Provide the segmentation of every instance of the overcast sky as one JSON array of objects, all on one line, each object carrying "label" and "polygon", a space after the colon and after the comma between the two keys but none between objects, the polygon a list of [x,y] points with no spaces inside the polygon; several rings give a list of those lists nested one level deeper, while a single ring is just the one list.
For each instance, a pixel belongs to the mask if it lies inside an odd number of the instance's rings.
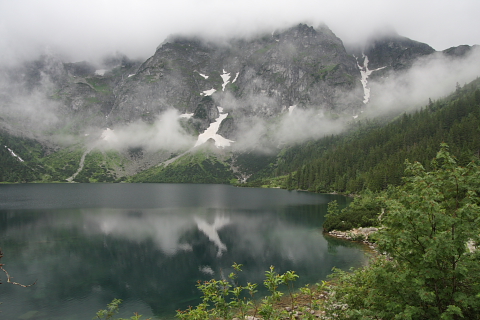
[{"label": "overcast sky", "polygon": [[345,43],[363,39],[375,29],[390,25],[400,34],[418,41],[424,42],[439,50],[463,44],[480,44],[480,0],[290,0],[81,0],[0,0],[0,62],[9,62],[16,58],[24,58],[47,48],[52,51],[68,54],[70,61],[92,60],[109,53],[120,51],[132,58],[146,58],[154,54],[155,49],[170,34],[187,33],[199,33],[212,37],[226,37],[234,35],[248,35],[259,30],[268,31],[301,22],[306,22],[314,26],[324,21]]}]

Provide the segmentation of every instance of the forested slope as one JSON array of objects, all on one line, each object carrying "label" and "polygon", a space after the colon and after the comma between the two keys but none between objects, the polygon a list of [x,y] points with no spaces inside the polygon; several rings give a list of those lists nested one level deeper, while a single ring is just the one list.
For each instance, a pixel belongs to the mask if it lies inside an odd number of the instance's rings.
[{"label": "forested slope", "polygon": [[43,156],[45,152],[41,145],[34,140],[26,138],[14,137],[4,131],[0,131],[0,182],[29,182],[41,180],[44,171],[43,168],[37,160],[37,158]]},{"label": "forested slope", "polygon": [[438,150],[440,143],[445,142],[450,146],[451,153],[457,158],[460,165],[464,165],[480,153],[480,80],[478,79],[462,88],[458,86],[455,92],[446,98],[430,103],[420,110],[410,113],[405,113],[386,125],[381,125],[375,120],[367,120],[357,123],[355,128],[340,136],[331,136],[309,143],[287,149],[279,156],[275,172],[275,176],[288,175],[284,186],[289,189],[299,189],[320,192],[358,192],[365,189],[376,191],[383,189],[389,184],[398,185],[403,174],[405,159],[422,162],[429,170],[429,163]]}]

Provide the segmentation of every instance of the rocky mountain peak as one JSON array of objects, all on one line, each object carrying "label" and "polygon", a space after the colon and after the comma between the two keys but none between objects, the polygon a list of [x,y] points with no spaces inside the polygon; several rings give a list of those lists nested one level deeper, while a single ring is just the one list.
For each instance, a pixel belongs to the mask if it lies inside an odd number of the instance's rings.
[{"label": "rocky mountain peak", "polygon": [[367,44],[364,49],[364,54],[368,56],[372,68],[388,67],[385,71],[391,70],[398,71],[407,69],[411,67],[414,61],[420,57],[429,55],[435,52],[433,48],[427,44],[412,40],[408,38],[400,36],[397,34],[389,33],[375,39]]},{"label": "rocky mountain peak", "polygon": [[454,57],[456,58],[460,57],[464,57],[470,53],[475,49],[479,47],[478,45],[471,46],[467,45],[461,45],[456,47],[452,47],[442,51],[442,53],[448,56]]},{"label": "rocky mountain peak", "polygon": [[141,65],[134,75],[122,83],[115,108],[112,112],[112,116],[123,119],[138,119],[141,114],[156,115],[173,106],[182,113],[196,113],[202,105],[201,100],[206,95],[211,96],[215,105],[220,105],[228,111],[232,117],[238,120],[247,116],[271,117],[277,115],[290,106],[297,105],[307,108],[315,108],[333,110],[340,112],[360,106],[359,97],[349,101],[344,95],[359,86],[359,75],[353,58],[347,54],[342,42],[325,26],[316,29],[303,23],[288,29],[260,36],[253,39],[234,39],[222,44],[205,41],[197,38],[171,37],[158,48],[154,55]]}]

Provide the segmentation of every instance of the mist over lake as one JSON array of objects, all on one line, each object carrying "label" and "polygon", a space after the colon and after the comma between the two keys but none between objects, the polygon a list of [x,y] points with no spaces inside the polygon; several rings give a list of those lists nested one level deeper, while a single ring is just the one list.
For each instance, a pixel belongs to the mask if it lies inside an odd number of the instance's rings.
[{"label": "mist over lake", "polygon": [[345,269],[365,263],[366,259],[362,246],[338,240],[324,238],[321,228],[329,201],[336,200],[344,206],[349,199],[336,195],[325,195],[275,189],[236,188],[224,185],[178,184],[33,184],[29,185],[0,185],[0,246],[5,254],[2,263],[17,283],[29,284],[38,279],[37,285],[27,288],[6,284],[5,274],[1,276],[0,296],[2,319],[89,319],[114,298],[124,299],[119,316],[130,317],[135,311],[147,317],[172,318],[176,310],[197,304],[199,295],[195,285],[198,280],[227,277],[234,262],[245,265],[239,281],[262,282],[265,271],[273,264],[278,272],[294,270],[301,276],[296,286],[325,279],[334,266]]}]

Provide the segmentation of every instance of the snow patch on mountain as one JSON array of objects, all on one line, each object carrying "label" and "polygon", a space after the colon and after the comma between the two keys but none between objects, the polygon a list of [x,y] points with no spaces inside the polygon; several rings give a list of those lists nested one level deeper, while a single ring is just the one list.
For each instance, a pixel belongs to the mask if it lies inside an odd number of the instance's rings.
[{"label": "snow patch on mountain", "polygon": [[196,72],[205,79],[208,79],[210,77],[206,75],[199,72]]},{"label": "snow patch on mountain", "polygon": [[211,96],[215,91],[216,93],[216,89],[212,88],[212,89],[204,91],[201,93],[199,94],[205,96]]},{"label": "snow patch on mountain", "polygon": [[23,162],[25,161],[12,150],[6,146],[5,147],[13,157],[17,158],[17,160],[21,161],[19,162]]},{"label": "snow patch on mountain", "polygon": [[239,72],[237,72],[235,77],[233,81],[231,82],[234,83],[235,83],[239,75]]},{"label": "snow patch on mountain", "polygon": [[226,86],[230,81],[229,82],[230,77],[230,73],[227,73],[224,68],[223,70],[223,74],[221,76],[223,80],[222,89],[222,91],[224,91]]},{"label": "snow patch on mountain", "polygon": [[184,113],[186,114],[182,114],[178,117],[182,118],[189,119],[192,117],[193,117],[194,113]]},{"label": "snow patch on mountain", "polygon": [[289,117],[291,115],[296,108],[298,106],[294,105],[293,106],[289,106],[288,110],[289,114]]},{"label": "snow patch on mountain", "polygon": [[215,140],[215,146],[223,148],[231,145],[234,141],[225,138],[218,134],[217,133],[221,124],[223,120],[227,118],[228,113],[223,113],[223,107],[217,107],[219,112],[219,117],[213,122],[210,125],[203,133],[199,135],[195,147],[201,145],[211,139]]},{"label": "snow patch on mountain", "polygon": [[370,89],[368,86],[368,78],[373,72],[378,71],[385,68],[386,67],[381,67],[373,70],[369,70],[368,67],[369,59],[368,61],[368,56],[362,54],[363,59],[364,57],[363,66],[360,65],[356,56],[354,56],[357,62],[357,67],[359,68],[361,75],[361,81],[364,91],[364,98],[363,103],[366,104],[369,102],[370,96]]}]

